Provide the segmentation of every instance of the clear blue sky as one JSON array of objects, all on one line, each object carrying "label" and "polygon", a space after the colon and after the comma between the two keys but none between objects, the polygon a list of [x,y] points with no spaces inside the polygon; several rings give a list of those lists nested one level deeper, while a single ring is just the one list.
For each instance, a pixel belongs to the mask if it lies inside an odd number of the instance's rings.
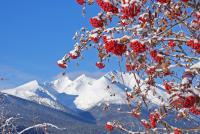
[{"label": "clear blue sky", "polygon": [[[75,0],[0,0],[0,77],[4,77],[8,79],[4,82],[0,81],[0,88],[9,86],[18,85],[33,79],[38,79],[43,81],[53,79],[57,75],[62,72],[62,69],[58,68],[55,62],[65,54],[65,53],[70,51],[73,47],[74,42],[73,42],[72,38],[75,32],[83,26],[89,27],[90,28],[88,20],[90,16],[95,16],[98,10],[101,10],[95,6],[87,9],[87,16],[84,18],[81,13],[82,13],[82,8],[76,4]],[[71,76],[84,72],[91,75],[95,75],[99,73],[99,70],[95,67],[95,63],[98,57],[94,56],[94,51],[85,53],[85,60],[81,62],[80,66],[78,67],[75,66],[75,61],[70,65],[67,71]],[[105,72],[111,69],[111,67],[106,68],[108,69],[101,70],[101,72]]]}]

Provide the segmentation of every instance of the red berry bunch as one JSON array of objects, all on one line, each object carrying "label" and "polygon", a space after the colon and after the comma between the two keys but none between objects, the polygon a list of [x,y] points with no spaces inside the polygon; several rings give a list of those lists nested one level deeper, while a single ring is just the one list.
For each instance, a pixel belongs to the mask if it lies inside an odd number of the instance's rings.
[{"label": "red berry bunch", "polygon": [[134,3],[129,4],[126,6],[122,7],[121,12],[122,12],[124,17],[127,18],[133,18],[138,15],[138,14],[140,11],[140,7],[136,2],[132,2]]},{"label": "red berry bunch", "polygon": [[190,0],[181,0],[184,2],[188,2]]},{"label": "red berry bunch", "polygon": [[197,97],[192,95],[188,96],[185,97],[180,95],[176,95],[173,99],[171,103],[174,107],[179,108],[190,108],[194,106],[197,101]]},{"label": "red berry bunch", "polygon": [[144,119],[141,120],[141,124],[142,124],[144,128],[149,129],[151,129],[151,124],[150,126],[149,122]]},{"label": "red berry bunch", "polygon": [[90,38],[94,43],[98,43],[99,42],[99,38],[97,37],[90,37]]},{"label": "red berry bunch", "polygon": [[171,49],[172,48],[176,46],[176,43],[173,41],[171,39],[168,43],[168,45]]},{"label": "red berry bunch", "polygon": [[96,62],[96,66],[100,69],[103,69],[105,67],[104,63],[100,62]]},{"label": "red berry bunch", "polygon": [[193,107],[196,102],[196,97],[191,95],[192,96],[187,96],[184,101],[183,106],[185,108],[189,108]]},{"label": "red berry bunch", "polygon": [[196,39],[192,40],[187,41],[187,45],[192,48],[195,49],[196,52],[199,53],[200,53],[200,41],[199,41]]},{"label": "red berry bunch", "polygon": [[160,116],[158,112],[154,112],[150,114],[149,117],[150,123],[152,128],[155,128],[156,126],[157,121],[159,120]]},{"label": "red berry bunch", "polygon": [[174,134],[182,134],[182,131],[180,129],[176,128],[174,130]]},{"label": "red berry bunch", "polygon": [[163,60],[164,59],[162,55],[160,54],[155,50],[151,51],[150,54],[151,56],[156,62],[161,63]]},{"label": "red berry bunch", "polygon": [[90,24],[95,28],[99,28],[103,27],[104,23],[103,24],[103,20],[101,20],[101,19],[97,17],[92,17],[94,18],[90,18]]},{"label": "red berry bunch", "polygon": [[85,0],[76,0],[76,1],[79,5],[83,5],[85,2]]},{"label": "red berry bunch", "polygon": [[147,19],[143,17],[140,17],[138,18],[141,23],[146,23],[147,21]]},{"label": "red berry bunch", "polygon": [[129,63],[126,63],[126,70],[129,72],[135,69],[135,66]]},{"label": "red berry bunch", "polygon": [[74,51],[72,51],[69,53],[69,57],[72,59],[77,59],[80,55],[80,53],[76,51],[72,50]]},{"label": "red berry bunch", "polygon": [[113,123],[109,122],[108,121],[105,125],[105,129],[108,131],[112,131],[114,128]]},{"label": "red berry bunch", "polygon": [[104,0],[96,0],[97,4],[106,12],[111,12],[115,14],[118,13],[118,8],[113,5],[109,2],[105,2]]},{"label": "red berry bunch", "polygon": [[93,34],[88,38],[95,43],[98,43],[100,38],[97,33]]},{"label": "red berry bunch", "polygon": [[145,45],[144,45],[138,41],[136,39],[134,42],[133,40],[130,44],[130,46],[132,49],[136,54],[145,52],[146,50],[146,49]]},{"label": "red berry bunch", "polygon": [[200,115],[200,108],[197,108],[194,106],[190,108],[190,112],[197,115]]},{"label": "red berry bunch", "polygon": [[127,49],[126,45],[122,44],[120,44],[115,40],[108,40],[110,41],[106,41],[105,46],[106,51],[109,52],[110,52],[118,56],[123,56],[121,55],[125,53]]},{"label": "red berry bunch", "polygon": [[166,91],[167,89],[167,91],[170,95],[172,87],[168,82],[164,81],[163,85],[164,85]]},{"label": "red berry bunch", "polygon": [[151,67],[146,70],[147,75],[148,74],[149,75],[153,75],[156,71],[156,67],[154,66]]},{"label": "red berry bunch", "polygon": [[57,63],[58,66],[64,69],[67,68],[67,64],[62,60],[58,60]]},{"label": "red berry bunch", "polygon": [[159,3],[164,4],[169,3],[171,1],[169,0],[157,0]]}]

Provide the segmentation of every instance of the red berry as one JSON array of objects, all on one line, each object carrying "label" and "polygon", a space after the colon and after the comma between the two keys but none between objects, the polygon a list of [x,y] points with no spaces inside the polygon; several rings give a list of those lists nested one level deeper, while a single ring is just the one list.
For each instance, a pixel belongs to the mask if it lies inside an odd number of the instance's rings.
[{"label": "red berry", "polygon": [[168,93],[172,93],[171,92],[170,90],[172,89],[172,86],[168,83],[165,81],[164,80],[164,84],[163,84]]},{"label": "red berry", "polygon": [[92,17],[94,18],[90,18],[90,23],[94,28],[98,28],[103,27],[103,22],[100,18],[96,17]]},{"label": "red berry", "polygon": [[156,52],[158,51],[154,50],[150,52],[151,57],[157,62],[160,63],[164,60],[162,59],[164,59],[162,55]]},{"label": "red berry", "polygon": [[155,128],[156,126],[157,121],[160,117],[160,115],[156,112],[154,112],[150,114],[149,117],[149,118],[151,125],[152,128]]},{"label": "red berry", "polygon": [[67,65],[63,60],[59,60],[58,62],[57,60],[57,65],[60,67],[65,69],[67,66]]},{"label": "red berry", "polygon": [[123,56],[121,55],[125,53],[127,49],[126,45],[122,44],[120,44],[115,40],[108,40],[110,41],[106,41],[105,46],[106,51],[109,52],[110,52],[118,56]]},{"label": "red berry", "polygon": [[182,134],[182,131],[180,129],[176,128],[174,130],[174,134]]},{"label": "red berry", "polygon": [[117,12],[118,14],[118,8],[113,5],[111,4],[113,3],[102,1],[104,0],[96,0],[97,4],[106,12],[111,12],[116,14]]},{"label": "red berry", "polygon": [[98,43],[99,42],[99,38],[97,37],[90,37],[90,41],[91,39],[94,43]]},{"label": "red berry", "polygon": [[85,0],[76,0],[76,1],[79,5],[83,5],[85,2]]},{"label": "red berry", "polygon": [[122,12],[124,17],[127,18],[132,18],[136,16],[137,16],[140,11],[140,6],[136,4],[138,3],[134,2],[126,6],[122,7],[121,12]]},{"label": "red berry", "polygon": [[171,1],[169,0],[157,0],[159,3],[164,4],[169,3]]},{"label": "red berry", "polygon": [[108,131],[112,131],[114,128],[113,123],[109,122],[107,122],[105,126],[105,129]]},{"label": "red berry", "polygon": [[97,62],[96,65],[99,69],[101,69],[105,67],[105,65],[101,62]]},{"label": "red berry", "polygon": [[146,70],[147,75],[148,74],[149,75],[153,75],[156,71],[156,67],[154,66],[151,67]]},{"label": "red berry", "polygon": [[187,45],[192,48],[195,49],[196,52],[199,53],[200,53],[200,41],[199,41],[196,39],[192,40],[190,40],[186,42]]},{"label": "red berry", "polygon": [[133,40],[130,44],[130,46],[136,54],[138,53],[142,53],[146,51],[146,49],[145,45],[141,44],[140,42],[135,40],[134,42]]},{"label": "red berry", "polygon": [[126,66],[126,70],[129,72],[135,69],[135,66],[131,64],[127,63]]},{"label": "red berry", "polygon": [[200,115],[200,108],[198,108],[194,106],[190,108],[190,112],[197,115]]},{"label": "red berry", "polygon": [[75,52],[70,52],[69,55],[70,58],[73,59],[77,59],[79,56],[79,54]]},{"label": "red berry", "polygon": [[196,97],[194,96],[189,96],[185,98],[183,105],[184,108],[191,108],[193,105],[194,107],[194,105],[196,102]]},{"label": "red berry", "polygon": [[184,2],[188,2],[190,0],[181,0]]},{"label": "red berry", "polygon": [[151,129],[151,125],[145,120],[143,120],[145,119],[141,120],[141,124],[145,127],[143,128],[150,129]]},{"label": "red berry", "polygon": [[176,46],[175,42],[173,41],[169,41],[168,44],[168,46],[172,48]]}]

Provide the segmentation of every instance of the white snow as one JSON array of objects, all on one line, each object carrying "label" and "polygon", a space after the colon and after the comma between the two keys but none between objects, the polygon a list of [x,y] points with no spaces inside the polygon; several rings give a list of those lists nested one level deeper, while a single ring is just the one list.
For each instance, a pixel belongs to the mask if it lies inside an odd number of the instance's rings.
[{"label": "white snow", "polygon": [[35,93],[34,93],[39,87],[39,85],[37,81],[36,80],[32,81],[20,86],[13,89],[7,89],[2,91],[5,92],[9,94],[17,96],[23,98],[27,98],[27,97],[35,95]]},{"label": "white snow", "polygon": [[[115,71],[110,72],[98,79],[94,79],[87,76],[83,74],[74,80],[70,80],[67,76],[63,76],[49,83],[40,84],[36,81],[32,81],[21,86],[11,89],[3,90],[3,92],[9,94],[29,100],[37,102],[44,105],[59,109],[63,109],[59,106],[75,105],[76,108],[83,110],[88,110],[92,108],[101,104],[126,104],[127,102],[126,98],[125,89],[128,89],[129,91],[133,90],[138,86],[134,77],[133,73],[123,73]],[[147,97],[152,103],[160,105],[163,103],[158,98],[160,95],[161,97],[167,95],[161,89],[155,88],[153,89],[158,93],[154,96],[153,91],[149,90]],[[143,95],[146,91],[146,86],[143,81],[138,75],[135,75],[137,80],[141,82],[140,88],[141,88]],[[75,99],[70,101],[65,97],[74,95]],[[58,100],[65,100],[61,102]]]},{"label": "white snow", "polygon": [[197,62],[197,63],[191,66],[191,69],[200,69],[200,62]]},{"label": "white snow", "polygon": [[[78,108],[83,110],[87,110],[99,104],[106,103],[122,104],[126,103],[126,98],[124,93],[120,88],[115,85],[112,85],[110,80],[105,77],[101,77],[101,78],[95,81],[92,85],[85,88],[84,90],[80,91],[79,95],[75,100],[74,102]],[[108,84],[111,87],[107,88]]]}]

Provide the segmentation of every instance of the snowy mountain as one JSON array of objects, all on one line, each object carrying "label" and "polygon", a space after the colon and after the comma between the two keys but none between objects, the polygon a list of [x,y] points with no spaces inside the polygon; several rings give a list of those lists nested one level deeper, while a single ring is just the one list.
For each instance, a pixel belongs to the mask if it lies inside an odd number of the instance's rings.
[{"label": "snowy mountain", "polygon": [[[123,73],[115,71],[106,74],[98,79],[94,79],[89,77],[85,75],[80,76],[74,80],[70,80],[67,76],[63,76],[54,80],[49,82],[41,83],[35,80],[27,83],[18,87],[11,89],[3,90],[4,94],[0,93],[0,97],[3,96],[4,100],[2,107],[6,108],[7,111],[10,111],[8,117],[15,116],[18,112],[23,118],[19,123],[19,125],[23,124],[25,128],[26,125],[31,125],[36,115],[39,123],[48,122],[67,128],[67,130],[63,132],[54,132],[51,129],[52,133],[62,133],[77,134],[81,133],[85,134],[90,133],[94,133],[105,134],[104,126],[105,122],[112,120],[117,120],[122,122],[131,130],[139,131],[143,131],[144,129],[139,121],[130,114],[124,114],[124,112],[131,111],[130,107],[127,107],[126,102],[127,104],[126,95],[124,90],[130,91],[138,86],[134,77],[141,82],[140,88],[141,88],[143,94],[146,94],[144,90],[147,86],[140,77],[131,73]],[[149,105],[148,104],[148,108],[142,106],[142,118],[148,118],[150,112],[154,110],[154,106],[162,104],[161,100],[157,99],[159,97],[167,96],[165,92],[164,93],[163,88],[160,84],[155,90],[158,93],[155,96],[154,91],[148,90],[149,94],[146,96],[153,106]],[[196,122],[191,123],[191,121],[185,119],[178,121],[170,120],[176,117],[175,112],[164,119],[174,126],[186,128],[189,126],[197,126]],[[117,129],[112,132],[118,134],[122,134],[123,132],[117,130]],[[134,126],[129,128],[129,123],[134,123]],[[104,107],[108,105],[111,105],[106,109]],[[134,103],[132,106],[135,107]]]},{"label": "snowy mountain", "polygon": [[[63,110],[66,108],[69,108],[73,110],[82,110],[86,111],[91,109],[96,106],[103,104],[127,104],[126,95],[124,91],[126,89],[130,91],[135,87],[137,87],[137,84],[133,74],[127,73],[123,73],[114,71],[106,74],[98,79],[94,79],[87,76],[83,74],[74,80],[70,80],[67,76],[62,76],[54,81],[48,82],[41,84],[35,80],[27,83],[16,88],[3,90],[3,92],[12,95],[25,99],[39,103],[56,109]],[[157,97],[161,97],[167,94],[161,89],[157,88],[155,89],[158,93],[158,96],[154,95],[153,91],[147,91],[150,93],[146,96],[151,102],[158,105],[163,103]],[[135,75],[136,79],[141,81],[141,84],[143,81],[139,76]],[[145,84],[142,84],[141,88],[143,91],[146,86]]]}]

